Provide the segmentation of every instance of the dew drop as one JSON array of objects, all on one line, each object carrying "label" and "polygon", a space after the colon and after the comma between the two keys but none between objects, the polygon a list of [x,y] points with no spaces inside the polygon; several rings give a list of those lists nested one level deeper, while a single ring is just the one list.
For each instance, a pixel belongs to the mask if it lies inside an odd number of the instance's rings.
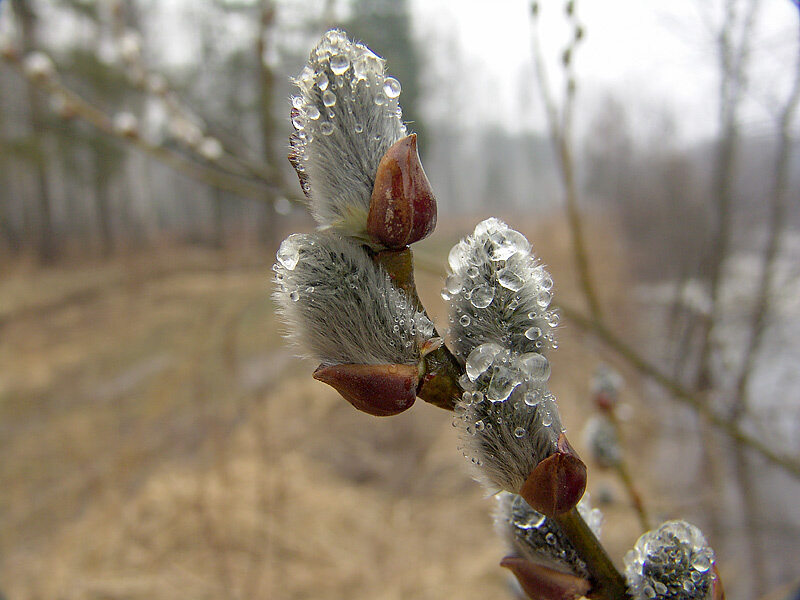
[{"label": "dew drop", "polygon": [[350,66],[350,60],[346,55],[342,54],[338,54],[330,58],[330,66],[333,73],[337,75],[341,75],[347,71]]},{"label": "dew drop", "polygon": [[500,366],[495,369],[487,391],[487,397],[490,401],[495,403],[505,401],[510,395],[519,382],[515,373],[509,368]]},{"label": "dew drop", "polygon": [[327,76],[324,72],[320,72],[317,78],[316,83],[319,89],[324,92],[329,86],[329,80]]},{"label": "dew drop", "polygon": [[527,329],[524,333],[525,337],[530,340],[537,340],[542,334],[542,330],[538,327],[534,326]]},{"label": "dew drop", "polygon": [[692,556],[691,565],[693,569],[699,572],[707,572],[711,565],[711,562],[707,554],[703,552],[697,552]]},{"label": "dew drop", "polygon": [[328,90],[323,93],[322,97],[323,103],[325,106],[330,108],[336,104],[336,97],[334,93]]},{"label": "dew drop", "polygon": [[537,297],[536,301],[538,305],[542,308],[546,308],[550,303],[552,296],[548,290],[542,290]]},{"label": "dew drop", "polygon": [[475,266],[471,266],[467,269],[466,273],[469,277],[474,278],[476,278],[479,274],[479,269]]},{"label": "dew drop", "polygon": [[551,370],[549,362],[543,355],[533,352],[522,354],[517,360],[516,364],[518,368],[534,379],[541,380],[548,380]]},{"label": "dew drop", "polygon": [[464,327],[468,327],[471,323],[471,319],[469,315],[465,314],[464,313],[459,320],[460,325]]},{"label": "dew drop", "polygon": [[297,302],[298,301],[300,296],[297,290],[292,290],[294,291],[290,292],[289,297],[293,302]]},{"label": "dew drop", "polygon": [[381,106],[385,105],[387,100],[386,97],[383,92],[380,92],[375,95],[373,100],[375,105],[380,106]]},{"label": "dew drop", "polygon": [[364,129],[362,125],[360,123],[356,123],[354,127],[354,131],[359,134],[362,133],[363,133]]},{"label": "dew drop", "polygon": [[524,396],[524,401],[527,406],[535,406],[542,401],[542,395],[541,390],[534,388],[526,392]]},{"label": "dew drop", "polygon": [[494,298],[495,292],[494,288],[485,284],[474,289],[470,301],[475,308],[485,308],[489,306]]},{"label": "dew drop", "polygon": [[553,419],[552,414],[548,411],[543,414],[542,419],[542,425],[546,427],[548,427],[553,424]]},{"label": "dew drop", "polygon": [[280,246],[276,256],[281,265],[288,270],[294,270],[299,260],[299,251],[297,239],[293,234],[283,241]]},{"label": "dew drop", "polygon": [[306,109],[306,115],[309,119],[314,120],[319,119],[321,113],[317,107],[313,105],[309,105]]},{"label": "dew drop", "polygon": [[462,283],[459,277],[453,275],[449,275],[445,281],[445,286],[448,292],[452,295],[456,294],[461,291],[462,287]]},{"label": "dew drop", "polygon": [[400,95],[401,91],[401,86],[400,82],[396,79],[392,77],[387,77],[384,81],[383,90],[384,94],[389,98],[396,98]]},{"label": "dew drop", "polygon": [[516,429],[515,427],[514,433],[515,437],[520,438],[524,437],[526,433],[525,429],[521,427],[517,427]]},{"label": "dew drop", "polygon": [[322,134],[327,136],[332,134],[334,130],[334,125],[328,121],[324,122],[320,125],[320,131]]},{"label": "dew drop", "polygon": [[497,274],[500,285],[512,291],[518,291],[523,287],[524,281],[512,268],[507,267],[500,270]]},{"label": "dew drop", "polygon": [[479,420],[475,422],[475,430],[478,431],[484,431],[486,427],[486,426],[483,420]]},{"label": "dew drop", "polygon": [[471,382],[477,380],[489,367],[498,353],[502,351],[502,347],[496,343],[489,342],[478,346],[471,351],[466,361],[466,372]]}]

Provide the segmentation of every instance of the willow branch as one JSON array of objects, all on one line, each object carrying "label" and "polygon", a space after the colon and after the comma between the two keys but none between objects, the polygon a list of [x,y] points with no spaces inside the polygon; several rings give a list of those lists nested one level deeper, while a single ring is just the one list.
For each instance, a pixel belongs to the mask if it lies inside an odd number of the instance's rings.
[{"label": "willow branch", "polygon": [[740,443],[746,445],[761,455],[768,461],[800,480],[800,460],[780,455],[758,439],[745,432],[738,426],[711,409],[700,395],[692,392],[674,380],[647,361],[636,351],[619,338],[601,323],[561,303],[559,307],[563,315],[579,327],[595,336],[641,374],[649,378],[671,394],[674,399],[690,407],[707,419],[709,423]]},{"label": "willow branch", "polygon": [[538,34],[538,13],[533,16],[533,55],[539,91],[545,108],[550,138],[556,158],[565,192],[565,206],[568,223],[571,232],[573,253],[582,290],[588,304],[590,312],[596,320],[602,319],[602,313],[591,275],[579,207],[574,165],[570,139],[572,108],[575,92],[575,81],[571,65],[573,60],[572,55],[578,40],[577,28],[575,37],[565,51],[563,59],[566,76],[564,110],[560,122],[555,100],[551,91]]},{"label": "willow branch", "polygon": [[54,77],[27,77],[17,61],[9,61],[24,76],[34,84],[51,95],[62,99],[75,116],[102,132],[125,142],[184,175],[213,187],[230,192],[238,196],[262,202],[271,202],[270,198],[280,194],[295,202],[301,201],[293,190],[291,191],[279,184],[258,183],[227,172],[198,163],[173,150],[148,141],[135,133],[119,131],[114,125],[112,118],[104,112],[94,106],[59,81]]}]

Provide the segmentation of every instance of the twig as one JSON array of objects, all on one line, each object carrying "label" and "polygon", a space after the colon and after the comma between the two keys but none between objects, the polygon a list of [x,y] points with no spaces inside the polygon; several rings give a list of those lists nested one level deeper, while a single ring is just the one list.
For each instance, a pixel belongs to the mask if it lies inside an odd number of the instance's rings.
[{"label": "twig", "polygon": [[626,582],[611,560],[607,553],[592,531],[580,515],[576,507],[554,519],[567,536],[586,565],[591,574],[593,585],[591,597],[612,600],[623,600],[629,598]]},{"label": "twig", "polygon": [[[277,193],[297,202],[301,201],[295,192],[276,184],[255,183],[221,170],[208,167],[191,160],[174,151],[146,140],[137,134],[125,133],[116,129],[111,117],[89,103],[76,93],[52,77],[44,78],[28,77],[29,80],[52,95],[61,97],[76,115],[102,132],[122,140],[153,157],[175,170],[189,177],[211,186],[228,191],[241,197],[268,203]],[[21,71],[19,63],[15,61],[11,63]]]},{"label": "twig", "polygon": [[572,247],[581,287],[588,304],[590,312],[594,318],[599,320],[603,317],[591,275],[578,202],[578,196],[574,170],[574,162],[570,145],[572,107],[575,93],[575,82],[572,70],[572,55],[579,37],[576,23],[575,36],[565,51],[563,60],[566,74],[565,97],[561,121],[559,117],[555,101],[549,85],[549,80],[544,63],[537,30],[538,20],[538,10],[533,14],[533,50],[535,69],[541,97],[545,107],[551,143],[555,153],[565,191],[565,207],[572,238]]},{"label": "twig", "polygon": [[710,408],[701,396],[689,390],[663,373],[657,368],[644,359],[641,355],[610,331],[606,326],[570,307],[560,304],[559,308],[563,315],[582,329],[594,335],[641,374],[651,379],[668,392],[677,400],[689,406],[708,420],[710,424],[724,432],[736,441],[748,446],[772,463],[800,480],[800,461],[778,454],[765,444],[750,435],[724,417],[719,415]]}]

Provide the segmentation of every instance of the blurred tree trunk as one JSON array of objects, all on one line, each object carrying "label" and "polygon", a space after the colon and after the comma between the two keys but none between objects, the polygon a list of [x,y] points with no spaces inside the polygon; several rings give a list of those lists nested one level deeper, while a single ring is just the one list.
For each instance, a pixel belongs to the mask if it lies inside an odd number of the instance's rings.
[{"label": "blurred tree trunk", "polygon": [[10,151],[7,147],[4,131],[4,121],[3,106],[0,105],[0,235],[6,250],[12,256],[17,256],[21,250],[21,240],[13,223],[13,211],[9,172],[10,156]]},{"label": "blurred tree trunk", "polygon": [[[48,181],[45,155],[46,147],[44,142],[45,132],[45,110],[42,100],[30,83],[26,81],[24,85],[28,102],[31,130],[37,151],[33,159],[34,167],[34,185],[35,203],[39,225],[38,254],[42,263],[52,263],[56,255],[56,242],[52,216],[52,205]],[[27,54],[36,49],[36,15],[29,0],[11,0],[11,5],[15,14],[22,44],[23,53]]]}]

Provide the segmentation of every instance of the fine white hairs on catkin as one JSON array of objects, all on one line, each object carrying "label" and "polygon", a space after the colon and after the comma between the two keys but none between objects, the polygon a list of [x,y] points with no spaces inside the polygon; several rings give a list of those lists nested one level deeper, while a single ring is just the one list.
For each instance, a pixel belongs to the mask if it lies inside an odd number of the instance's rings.
[{"label": "fine white hairs on catkin", "polygon": [[303,182],[304,190],[311,200],[311,213],[322,228],[334,227],[345,235],[364,237],[371,195],[379,162],[390,146],[406,135],[399,103],[400,83],[385,74],[385,61],[364,45],[350,41],[342,30],[332,30],[325,33],[310,55],[308,63],[294,81],[299,89],[299,95],[292,98],[292,124],[295,130],[290,140],[292,151],[290,157]]},{"label": "fine white hairs on catkin", "polygon": [[713,565],[715,559],[713,550],[709,547],[701,531],[696,527],[684,521],[676,520],[663,523],[658,529],[647,532],[640,537],[633,548],[625,555],[625,574],[631,595],[634,600],[705,600],[711,597],[714,576]]},{"label": "fine white hairs on catkin", "polygon": [[455,245],[449,255],[450,274],[445,283],[443,297],[449,301],[452,325],[450,335],[455,353],[465,361],[466,373],[462,383],[466,391],[457,406],[455,423],[460,430],[463,452],[475,467],[474,476],[490,489],[517,492],[538,463],[556,450],[558,438],[563,431],[554,397],[546,387],[551,365],[542,352],[555,344],[552,331],[558,317],[548,309],[551,297],[552,279],[531,253],[531,246],[525,237],[497,219],[491,218],[478,224],[473,234]]},{"label": "fine white hairs on catkin", "polygon": [[490,342],[473,350],[467,361],[467,376],[461,379],[465,391],[456,407],[454,423],[459,430],[462,451],[473,466],[473,476],[491,491],[505,490],[511,492],[518,492],[535,467],[556,450],[558,438],[563,430],[554,397],[546,387],[544,376],[549,374],[549,366],[543,370],[539,359],[545,360],[537,353],[527,353],[520,356]]},{"label": "fine white hairs on catkin", "polygon": [[498,343],[519,354],[534,352],[542,353],[556,345],[552,331],[558,320],[557,312],[547,310],[551,300],[552,278],[531,252],[531,245],[524,236],[496,218],[490,218],[478,224],[472,234],[455,245],[450,252],[448,260],[451,273],[446,280],[443,295],[450,305],[452,345],[455,353],[465,360],[475,347],[488,342]]},{"label": "fine white hairs on catkin", "polygon": [[319,232],[312,234],[293,234],[283,241],[277,255],[274,296],[286,324],[288,337],[326,366],[337,364],[417,364],[420,359],[419,345],[433,336],[433,325],[425,315],[417,311],[405,293],[394,286],[388,274],[374,263],[362,246],[331,232]]},{"label": "fine white hairs on catkin", "polygon": [[[585,562],[578,555],[572,544],[556,522],[530,507],[520,495],[505,492],[497,493],[494,514],[495,530],[506,543],[512,556],[517,556],[546,567],[579,577],[589,577]],[[578,505],[578,510],[592,530],[599,538],[602,521],[602,512],[591,507],[587,493]]]}]

